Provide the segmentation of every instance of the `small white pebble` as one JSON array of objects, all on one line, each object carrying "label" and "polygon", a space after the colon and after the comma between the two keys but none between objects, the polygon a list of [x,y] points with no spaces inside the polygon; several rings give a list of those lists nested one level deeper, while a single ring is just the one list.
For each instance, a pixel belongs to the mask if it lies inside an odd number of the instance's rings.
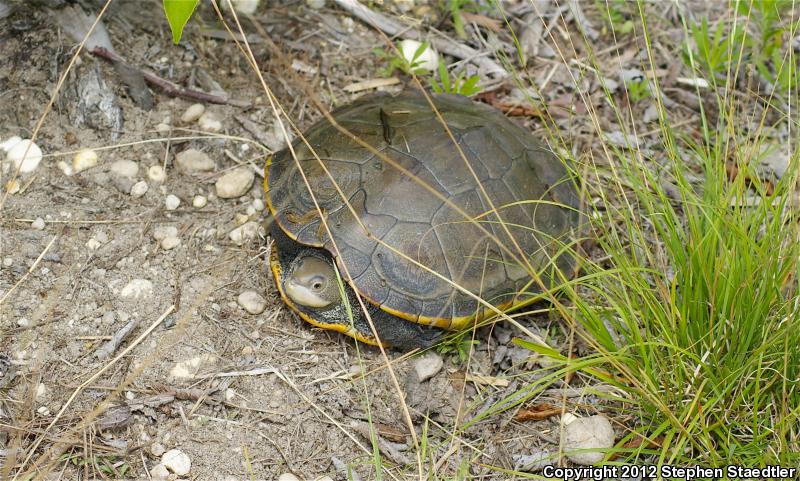
[{"label": "small white pebble", "polygon": [[143,180],[135,183],[131,188],[130,195],[135,198],[139,198],[145,195],[149,188],[148,183]]},{"label": "small white pebble", "polygon": [[[605,453],[600,451],[614,446],[615,434],[609,419],[602,415],[594,415],[573,421],[564,427],[562,438],[562,448],[569,459],[577,464],[586,465],[593,465],[603,460]],[[587,452],[583,450],[597,450]]]},{"label": "small white pebble", "polygon": [[45,224],[44,220],[40,217],[38,217],[32,222],[31,227],[37,230],[42,230],[45,228]]},{"label": "small white pebble", "polygon": [[256,238],[258,234],[260,225],[256,222],[250,221],[234,229],[229,233],[229,237],[234,244],[238,245],[242,245],[247,242]]},{"label": "small white pebble", "polygon": [[75,174],[90,168],[96,166],[98,162],[98,156],[95,150],[89,149],[80,149],[74,156],[72,160],[72,169]]},{"label": "small white pebble", "polygon": [[6,183],[6,191],[10,194],[15,194],[20,191],[21,187],[20,183],[19,183],[18,179],[12,179]]},{"label": "small white pebble", "polygon": [[220,121],[210,112],[206,112],[199,118],[198,123],[201,130],[208,132],[218,132],[222,130],[222,125]]},{"label": "small white pebble", "polygon": [[198,172],[215,170],[215,162],[205,153],[196,149],[190,148],[178,153],[175,157],[175,164],[182,170],[188,172]]},{"label": "small white pebble", "polygon": [[70,176],[74,174],[74,171],[72,165],[62,160],[57,162],[57,166],[65,175]]},{"label": "small white pebble", "polygon": [[293,474],[289,473],[284,473],[279,476],[277,481],[301,481],[298,477]]},{"label": "small white pebble", "polygon": [[170,131],[171,129],[170,125],[164,123],[160,123],[156,125],[155,130],[159,133],[166,133]]},{"label": "small white pebble", "polygon": [[117,160],[111,164],[110,169],[112,173],[122,177],[134,178],[137,175],[139,167],[138,163],[130,160]]},{"label": "small white pebble", "polygon": [[181,121],[185,123],[189,123],[197,121],[205,112],[205,106],[200,103],[195,103],[187,108],[181,117]]},{"label": "small white pebble", "polygon": [[164,446],[161,443],[155,442],[150,446],[150,451],[153,456],[159,457],[163,455],[165,451],[166,451]]},{"label": "small white pebble", "polygon": [[22,140],[22,138],[18,136],[13,136],[8,139],[2,142],[0,142],[0,149],[4,151],[5,152],[7,152],[14,146]]},{"label": "small white pebble", "polygon": [[96,238],[92,237],[86,243],[86,247],[91,250],[97,250],[102,245]]},{"label": "small white pebble", "polygon": [[255,208],[251,205],[246,208],[246,212],[247,216],[251,216],[255,214],[256,212]]},{"label": "small white pebble", "polygon": [[31,172],[37,168],[43,156],[39,146],[28,139],[22,139],[14,144],[11,148],[7,150],[6,158],[14,163],[14,167],[23,173]]},{"label": "small white pebble", "polygon": [[234,220],[237,226],[238,225],[242,225],[249,221],[249,216],[244,214],[238,213],[237,213]]},{"label": "small white pebble", "polygon": [[172,194],[170,194],[166,197],[165,202],[165,206],[167,210],[174,210],[178,208],[181,202],[181,200],[176,196]]},{"label": "small white pebble", "polygon": [[120,291],[120,296],[124,298],[134,298],[147,297],[151,295],[153,291],[153,286],[152,282],[146,279],[133,279]]},{"label": "small white pebble", "polygon": [[215,185],[217,196],[228,199],[241,197],[249,190],[254,180],[255,175],[253,171],[246,167],[239,167],[227,173],[219,178]]},{"label": "small white pebble", "polygon": [[252,290],[241,292],[237,299],[238,304],[250,314],[261,314],[266,308],[267,304],[264,298],[258,293]]},{"label": "small white pebble", "polygon": [[162,240],[160,244],[163,250],[170,250],[180,245],[181,241],[178,237],[167,237]]},{"label": "small white pebble", "polygon": [[150,472],[149,473],[153,480],[158,481],[168,481],[170,474],[166,467],[161,463],[160,463],[150,468]]},{"label": "small white pebble", "polygon": [[157,182],[162,182],[166,179],[166,174],[162,166],[158,165],[152,165],[148,170],[148,176],[152,181]]},{"label": "small white pebble", "polygon": [[193,199],[193,205],[194,207],[199,209],[205,207],[207,204],[207,198],[201,195],[195,195]]},{"label": "small white pebble", "polygon": [[153,228],[152,234],[154,239],[160,241],[168,237],[178,237],[178,230],[176,226],[172,225],[160,225]]},{"label": "small white pebble", "polygon": [[[243,14],[250,15],[254,14],[256,11],[261,0],[236,0],[231,3],[236,12]],[[223,8],[228,8],[228,2],[222,2]]]},{"label": "small white pebble", "polygon": [[257,211],[263,211],[265,207],[264,201],[261,199],[254,199],[252,203],[253,208]]},{"label": "small white pebble", "polygon": [[7,257],[3,259],[3,266],[5,267],[9,267],[13,265],[13,260],[11,257]]},{"label": "small white pebble", "polygon": [[22,328],[25,328],[30,326],[30,321],[26,318],[22,317],[17,320],[17,325]]},{"label": "small white pebble", "polygon": [[45,417],[50,416],[50,410],[46,406],[42,406],[37,409],[37,413],[40,415]]},{"label": "small white pebble", "polygon": [[325,0],[306,0],[307,7],[317,10],[324,8],[325,4]]}]

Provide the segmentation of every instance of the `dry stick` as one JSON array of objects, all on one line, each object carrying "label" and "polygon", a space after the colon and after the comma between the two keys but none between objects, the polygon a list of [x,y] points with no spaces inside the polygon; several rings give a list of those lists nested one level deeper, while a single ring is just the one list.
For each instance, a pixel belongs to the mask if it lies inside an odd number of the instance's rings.
[{"label": "dry stick", "polygon": [[143,76],[145,81],[161,89],[164,94],[175,97],[176,96],[210,103],[221,104],[226,104],[239,107],[248,107],[252,104],[246,101],[227,98],[197,90],[184,88],[177,84],[162,78],[148,70],[135,67],[125,62],[121,56],[102,47],[96,47],[90,51],[92,54],[113,62],[121,63],[132,69],[140,72]]},{"label": "dry stick", "polygon": [[128,354],[144,340],[155,328],[159,326],[174,309],[175,305],[171,305],[164,312],[155,322],[119,354],[75,389],[72,394],[64,404],[61,409],[36,440],[30,448],[28,454],[22,464],[23,467],[29,462],[33,454],[41,443],[44,437],[43,435],[50,431],[53,427],[63,416],[66,411],[78,396],[89,386],[111,367]]},{"label": "dry stick", "polygon": [[377,28],[391,36],[399,36],[406,39],[421,41],[428,40],[433,48],[438,51],[473,63],[490,74],[505,78],[510,76],[509,72],[503,67],[493,60],[482,56],[480,52],[470,47],[455,42],[447,38],[433,37],[428,39],[418,30],[406,26],[380,13],[369,9],[356,0],[334,0],[337,5],[366,23]]},{"label": "dry stick", "polygon": [[33,271],[49,250],[55,241],[59,236],[54,236],[34,262],[29,269],[11,288],[8,292],[6,292],[0,300],[0,307],[9,296]]}]

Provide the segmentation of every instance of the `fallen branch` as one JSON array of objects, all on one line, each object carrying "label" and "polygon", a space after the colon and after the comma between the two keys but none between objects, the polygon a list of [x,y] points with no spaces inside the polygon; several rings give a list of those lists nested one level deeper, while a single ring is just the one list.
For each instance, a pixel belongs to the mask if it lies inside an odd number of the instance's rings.
[{"label": "fallen branch", "polygon": [[472,48],[445,38],[436,37],[427,38],[418,30],[407,26],[378,12],[373,11],[363,5],[356,0],[334,0],[337,5],[371,26],[382,31],[390,36],[397,36],[407,39],[422,41],[428,41],[435,50],[473,63],[486,74],[504,78],[510,76],[509,72],[495,61],[482,55],[482,53]]},{"label": "fallen branch", "polygon": [[169,96],[186,98],[208,103],[221,104],[226,104],[238,107],[250,107],[250,102],[228,98],[212,94],[197,90],[184,88],[175,83],[160,77],[151,71],[143,69],[138,69],[125,63],[124,59],[115,53],[103,47],[97,47],[90,50],[91,53],[97,56],[116,63],[123,63],[131,69],[140,71],[146,82],[158,88],[165,94]]}]

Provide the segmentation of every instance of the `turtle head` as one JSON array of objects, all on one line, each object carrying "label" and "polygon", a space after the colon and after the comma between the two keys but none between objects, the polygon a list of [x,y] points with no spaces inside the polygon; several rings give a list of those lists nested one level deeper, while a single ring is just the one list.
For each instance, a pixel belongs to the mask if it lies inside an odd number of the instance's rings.
[{"label": "turtle head", "polygon": [[284,287],[286,295],[293,301],[301,306],[320,309],[332,307],[342,301],[336,274],[332,260],[312,255],[304,255],[299,257],[292,263],[289,271],[286,276]]}]

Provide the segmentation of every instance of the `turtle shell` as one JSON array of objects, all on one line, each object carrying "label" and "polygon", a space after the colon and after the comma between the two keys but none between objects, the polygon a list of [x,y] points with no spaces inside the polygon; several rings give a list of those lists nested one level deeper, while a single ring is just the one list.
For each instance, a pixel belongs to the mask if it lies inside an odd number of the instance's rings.
[{"label": "turtle shell", "polygon": [[[527,266],[533,266],[547,287],[554,282],[555,268],[570,271],[574,261],[561,253],[579,219],[577,194],[564,163],[534,139],[530,133],[490,107],[457,95],[431,95],[432,100],[447,126],[446,130],[425,97],[411,92],[395,96],[369,95],[331,113],[339,128],[322,118],[305,133],[309,146],[297,138],[292,145],[297,162],[287,148],[276,154],[268,165],[265,181],[269,208],[278,226],[299,244],[327,249],[334,257],[344,279],[352,278],[351,287],[384,311],[407,320],[448,329],[462,328],[486,313],[475,298],[463,289],[503,309],[520,302],[538,289]],[[326,218],[333,240],[323,225],[314,198]]]}]

